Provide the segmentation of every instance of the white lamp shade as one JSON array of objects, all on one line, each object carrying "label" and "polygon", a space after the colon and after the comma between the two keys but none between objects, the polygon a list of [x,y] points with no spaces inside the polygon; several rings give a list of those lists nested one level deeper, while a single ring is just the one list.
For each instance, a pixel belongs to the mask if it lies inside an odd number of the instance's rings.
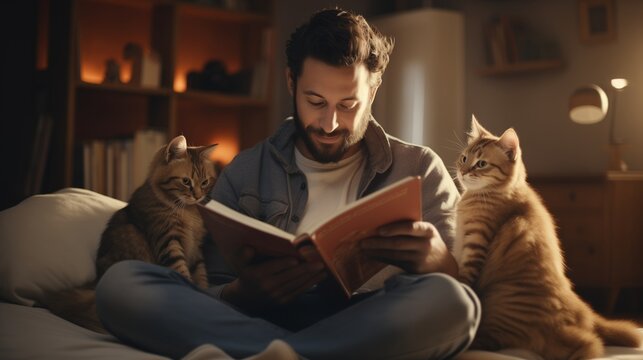
[{"label": "white lamp shade", "polygon": [[571,95],[569,105],[569,116],[572,121],[581,124],[593,124],[601,121],[604,119],[608,109],[608,101],[606,93],[599,86],[591,84],[579,88]]}]

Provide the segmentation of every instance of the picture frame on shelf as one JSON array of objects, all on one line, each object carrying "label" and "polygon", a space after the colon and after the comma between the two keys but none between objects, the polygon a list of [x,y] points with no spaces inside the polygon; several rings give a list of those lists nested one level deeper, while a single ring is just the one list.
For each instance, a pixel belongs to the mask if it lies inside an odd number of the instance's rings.
[{"label": "picture frame on shelf", "polygon": [[578,0],[579,20],[579,37],[581,43],[590,45],[595,44],[613,42],[616,38],[616,25],[615,0]]}]

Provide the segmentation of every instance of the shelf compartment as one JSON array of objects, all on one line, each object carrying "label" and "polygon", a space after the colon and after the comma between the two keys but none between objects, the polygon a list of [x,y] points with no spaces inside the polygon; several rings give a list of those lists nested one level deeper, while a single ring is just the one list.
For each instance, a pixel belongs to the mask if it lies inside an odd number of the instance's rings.
[{"label": "shelf compartment", "polygon": [[257,99],[242,95],[235,95],[204,91],[190,90],[189,91],[176,93],[180,100],[193,100],[216,106],[227,107],[240,107],[244,106],[255,107],[265,107],[269,104],[264,100]]},{"label": "shelf compartment", "polygon": [[151,51],[151,36],[152,20],[150,3],[144,3],[139,6],[126,5],[119,2],[115,3],[93,0],[86,0],[77,2],[78,20],[78,46],[80,66],[79,73],[81,80],[85,82],[100,83],[104,77],[107,58],[115,59],[120,65],[120,75],[122,81],[129,81],[131,70],[131,63],[123,60],[123,49],[126,43],[131,42],[139,44],[145,53]]},{"label": "shelf compartment", "polygon": [[168,96],[171,94],[171,90],[169,89],[157,87],[158,88],[149,87],[145,87],[135,86],[124,84],[97,84],[85,82],[80,82],[77,86],[78,90],[86,92],[89,91],[99,91],[121,93],[127,94],[127,93],[140,95],[161,96]]},{"label": "shelf compartment", "polygon": [[[167,118],[157,118],[159,112],[155,108],[160,106],[155,99],[145,95],[110,92],[98,94],[93,92],[80,92],[77,97],[75,114],[77,118],[74,128],[76,143],[95,138],[104,139],[115,137],[128,136],[141,129],[151,126],[167,127]],[[170,99],[164,98],[158,101],[167,103]]]}]

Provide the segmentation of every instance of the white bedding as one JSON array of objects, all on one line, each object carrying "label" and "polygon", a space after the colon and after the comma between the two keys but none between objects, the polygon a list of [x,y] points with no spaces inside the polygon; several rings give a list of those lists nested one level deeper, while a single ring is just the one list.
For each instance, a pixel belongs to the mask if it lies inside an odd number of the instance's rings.
[{"label": "white bedding", "polygon": [[[165,359],[122,344],[115,337],[95,333],[68,322],[52,314],[47,310],[33,307],[43,292],[81,285],[94,277],[94,259],[102,231],[111,214],[124,206],[123,202],[84,189],[65,189],[56,193],[31,197],[13,208],[0,212],[0,359],[62,359],[66,360],[83,359]],[[509,350],[499,353],[470,351],[461,355],[457,360],[492,360],[541,359],[533,354],[522,350]],[[223,351],[211,345],[203,345],[187,355],[183,360],[219,360],[230,359]],[[643,349],[632,349],[611,347],[604,359],[643,360]],[[297,358],[292,352],[278,344],[266,350],[272,355],[261,358],[283,360]]]},{"label": "white bedding", "polygon": [[52,314],[48,310],[21,305],[5,303],[0,303],[0,358],[17,360],[22,359],[120,359],[155,360],[164,358],[135,349],[122,344],[114,336],[99,334],[88,330],[66,321]]},{"label": "white bedding", "polygon": [[[113,337],[109,335],[98,334],[68,322],[52,314],[48,310],[21,305],[0,302],[0,358],[19,360],[35,359],[66,360],[82,359],[157,360],[166,358],[141,351],[123,344]],[[523,350],[506,350],[499,353],[495,353],[479,351],[467,351],[456,360],[533,360],[542,358]],[[218,360],[230,359],[226,354],[213,346],[203,346],[187,355],[183,360],[197,360],[201,359]],[[639,349],[608,347],[606,357],[600,359],[643,360],[643,348]],[[643,337],[643,329],[640,330]]]},{"label": "white bedding", "polygon": [[[0,302],[0,359],[24,360],[31,359],[64,360],[87,359],[98,360],[102,359],[111,360],[158,360],[167,358],[149,353],[123,344],[111,335],[99,334],[78,326],[51,314],[48,310],[21,305]],[[204,345],[194,349],[181,360],[228,360],[233,359],[219,349],[211,345]],[[294,359],[297,355],[283,348],[273,344],[262,354],[271,353],[268,358],[284,360]],[[254,356],[245,360],[259,360]]]}]

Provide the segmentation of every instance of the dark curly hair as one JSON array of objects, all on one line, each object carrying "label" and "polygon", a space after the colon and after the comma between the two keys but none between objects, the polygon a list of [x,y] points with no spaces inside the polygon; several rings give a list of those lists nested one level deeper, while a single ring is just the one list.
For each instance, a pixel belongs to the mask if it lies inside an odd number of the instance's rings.
[{"label": "dark curly hair", "polygon": [[394,43],[392,38],[384,36],[368,24],[362,16],[353,14],[347,11],[337,8],[322,10],[313,15],[309,21],[296,29],[292,34],[286,45],[287,64],[295,82],[301,74],[304,60],[309,56],[333,66],[350,66],[364,64],[371,74],[371,85],[379,85],[383,73],[389,61],[389,56],[392,51]]}]

